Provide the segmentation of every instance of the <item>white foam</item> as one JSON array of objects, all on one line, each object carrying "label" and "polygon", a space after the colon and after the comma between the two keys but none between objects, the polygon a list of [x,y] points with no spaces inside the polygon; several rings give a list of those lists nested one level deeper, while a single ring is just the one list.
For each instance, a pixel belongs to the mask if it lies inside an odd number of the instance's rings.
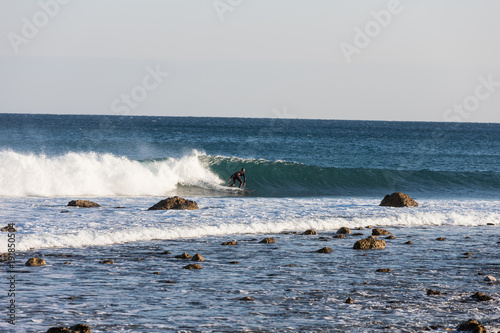
[{"label": "white foam", "polygon": [[0,196],[18,197],[29,196],[139,196],[150,195],[155,196],[162,195],[175,189],[178,184],[201,186],[208,184],[215,187],[223,181],[197,158],[201,154],[194,150],[188,155],[178,159],[170,158],[160,161],[142,162],[131,160],[125,157],[108,154],[86,153],[76,153],[72,152],[59,156],[48,156],[41,154],[26,154],[10,151],[0,151]]},{"label": "white foam", "polygon": [[[418,208],[398,209],[377,206],[378,200],[342,199],[228,198],[196,198],[201,209],[194,211],[165,211],[155,212],[145,210],[151,205],[156,202],[157,198],[126,198],[126,209],[115,209],[110,207],[117,205],[121,199],[108,199],[102,198],[98,201],[106,207],[98,209],[85,209],[69,208],[70,214],[59,214],[62,207],[47,205],[57,199],[44,199],[43,205],[32,205],[24,211],[17,209],[4,212],[5,221],[14,220],[14,213],[18,222],[17,249],[21,250],[56,247],[78,247],[164,239],[198,238],[208,236],[228,236],[229,241],[234,235],[249,234],[275,234],[285,231],[303,231],[311,228],[321,231],[334,231],[343,226],[352,228],[369,225],[395,227],[440,226],[477,226],[492,223],[498,224],[500,220],[500,202],[488,201],[475,202],[451,201],[435,201],[423,203]],[[4,198],[0,205],[13,207],[25,199],[11,199],[7,202]],[[7,248],[7,239],[3,237],[0,241],[0,248]],[[29,199],[35,203],[41,199]]]}]

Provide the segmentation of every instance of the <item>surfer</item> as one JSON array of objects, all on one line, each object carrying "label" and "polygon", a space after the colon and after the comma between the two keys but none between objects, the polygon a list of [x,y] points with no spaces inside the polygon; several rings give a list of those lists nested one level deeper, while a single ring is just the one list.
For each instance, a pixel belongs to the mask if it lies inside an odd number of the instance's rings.
[{"label": "surfer", "polygon": [[[232,175],[228,181],[228,182],[232,182],[230,181],[234,182],[228,186],[231,187],[234,185],[235,185],[237,179],[239,182],[239,188],[246,185],[246,181],[245,170],[243,167],[241,170],[236,172]],[[244,180],[242,181],[241,177],[243,177]]]}]

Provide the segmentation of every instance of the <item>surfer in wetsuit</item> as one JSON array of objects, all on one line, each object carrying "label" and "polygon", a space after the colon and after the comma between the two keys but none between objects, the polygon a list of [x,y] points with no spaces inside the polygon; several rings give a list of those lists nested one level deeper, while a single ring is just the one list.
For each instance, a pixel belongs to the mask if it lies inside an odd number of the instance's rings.
[{"label": "surfer in wetsuit", "polygon": [[[246,185],[246,181],[245,170],[246,169],[242,168],[241,171],[238,171],[233,174],[228,181],[228,182],[232,182],[230,181],[234,182],[228,186],[231,187],[236,184],[236,180],[238,180],[240,184],[239,183],[239,188]],[[243,177],[243,182],[241,178],[241,177]]]}]

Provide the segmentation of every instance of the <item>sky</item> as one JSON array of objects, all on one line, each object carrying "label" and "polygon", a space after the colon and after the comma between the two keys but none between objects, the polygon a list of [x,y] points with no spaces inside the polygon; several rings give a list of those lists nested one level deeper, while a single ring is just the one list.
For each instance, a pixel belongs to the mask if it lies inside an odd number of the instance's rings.
[{"label": "sky", "polygon": [[102,114],[115,115],[201,116],[419,121],[500,122],[500,19],[500,1],[493,0],[38,0],[0,0],[0,113]]}]

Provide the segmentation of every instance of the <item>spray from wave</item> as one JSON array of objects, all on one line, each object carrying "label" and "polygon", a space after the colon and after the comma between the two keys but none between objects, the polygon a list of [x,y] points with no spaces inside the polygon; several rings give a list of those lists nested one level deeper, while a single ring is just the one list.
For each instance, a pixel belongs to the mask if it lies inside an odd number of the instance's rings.
[{"label": "spray from wave", "polygon": [[72,195],[87,196],[161,196],[175,189],[180,185],[186,184],[190,186],[209,187],[216,187],[222,180],[201,163],[198,157],[200,153],[194,151],[190,154],[179,159],[169,158],[157,160],[138,161],[110,154],[84,153],[69,153],[59,156],[48,156],[41,154],[26,154],[10,151],[0,151],[0,196],[68,196]]}]

